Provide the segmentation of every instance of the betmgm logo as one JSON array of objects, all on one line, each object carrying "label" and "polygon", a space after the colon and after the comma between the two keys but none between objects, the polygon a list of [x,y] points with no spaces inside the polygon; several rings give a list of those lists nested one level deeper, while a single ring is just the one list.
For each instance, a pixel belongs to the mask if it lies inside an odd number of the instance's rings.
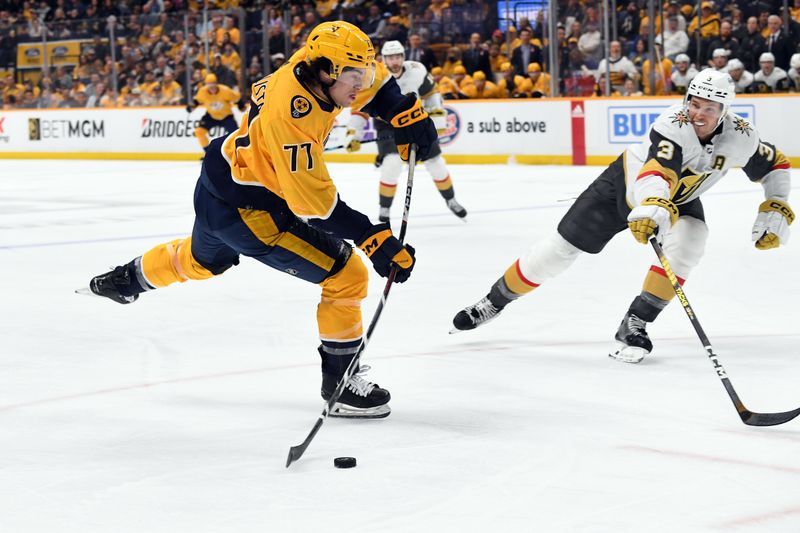
[{"label": "betmgm logo", "polygon": [[38,141],[50,139],[73,138],[90,138],[105,137],[105,126],[104,121],[84,120],[48,120],[37,118],[28,118],[29,140],[34,141]]},{"label": "betmgm logo", "polygon": [[[612,106],[607,109],[608,139],[609,144],[632,144],[644,141],[650,128],[657,118],[670,106],[664,105],[660,106]],[[731,105],[731,111],[746,120],[751,124],[755,124],[755,106],[747,104]]]}]

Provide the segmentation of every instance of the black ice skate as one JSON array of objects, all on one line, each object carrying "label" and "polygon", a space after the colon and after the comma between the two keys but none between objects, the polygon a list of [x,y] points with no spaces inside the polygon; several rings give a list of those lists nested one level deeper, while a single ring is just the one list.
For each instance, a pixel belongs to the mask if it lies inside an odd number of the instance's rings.
[{"label": "black ice skate", "polygon": [[93,294],[110,299],[121,304],[127,304],[132,303],[138,299],[138,294],[128,295],[122,294],[129,291],[131,284],[130,272],[127,265],[115,267],[112,271],[95,277],[90,281],[89,288]]},{"label": "black ice skate", "polygon": [[492,320],[497,317],[504,307],[495,306],[490,300],[488,295],[475,304],[465,308],[457,313],[453,320],[454,329],[450,333],[455,333],[459,331],[475,329],[475,328]]},{"label": "black ice skate", "polygon": [[[329,414],[330,417],[353,418],[384,418],[390,415],[391,410],[388,404],[391,398],[389,391],[363,378],[358,374],[363,374],[369,370],[369,366],[361,365],[360,371],[349,379],[339,399],[334,405]],[[323,399],[328,401],[335,390],[339,380],[336,376],[323,373],[321,393]]]},{"label": "black ice skate", "polygon": [[390,221],[390,208],[388,207],[380,207],[379,212],[379,217],[378,217],[380,222],[385,223]]},{"label": "black ice skate", "polygon": [[466,209],[461,205],[458,202],[455,198],[450,198],[452,199],[447,200],[447,206],[457,217],[461,218],[465,218],[467,214]]},{"label": "black ice skate", "polygon": [[638,363],[647,355],[652,351],[652,343],[646,331],[646,322],[634,314],[628,312],[623,319],[615,336],[615,342],[614,346],[608,356],[627,363]]}]

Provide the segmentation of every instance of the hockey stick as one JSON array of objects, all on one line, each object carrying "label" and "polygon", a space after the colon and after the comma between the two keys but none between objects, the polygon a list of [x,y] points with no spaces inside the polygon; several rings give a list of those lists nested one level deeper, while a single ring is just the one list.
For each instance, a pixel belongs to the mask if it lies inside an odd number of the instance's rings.
[{"label": "hockey stick", "polygon": [[[389,136],[377,137],[373,139],[362,141],[359,143],[363,144],[381,141],[390,139],[394,139],[392,135]],[[325,147],[324,152],[332,151],[342,149],[347,147],[347,145],[341,145],[330,147]]]},{"label": "hockey stick", "polygon": [[[370,339],[387,300],[391,288],[399,268],[395,266],[391,269],[379,303],[370,323],[366,334],[356,354],[348,366],[343,376],[305,440],[300,444],[290,448],[286,463],[287,468],[294,462],[300,459],[323,424],[343,392],[346,384],[353,375],[358,367],[360,359]],[[409,152],[409,166],[405,200],[401,227],[398,239],[402,245],[407,228],[416,159],[416,145],[411,145]]]},{"label": "hockey stick", "polygon": [[800,415],[800,408],[791,411],[776,413],[758,413],[749,411],[744,405],[733,387],[708,338],[702,328],[697,317],[689,303],[687,298],[662,249],[655,237],[651,237],[650,242],[655,251],[662,266],[679,300],[707,353],[709,358],[744,424],[754,426],[771,426],[783,424]]}]

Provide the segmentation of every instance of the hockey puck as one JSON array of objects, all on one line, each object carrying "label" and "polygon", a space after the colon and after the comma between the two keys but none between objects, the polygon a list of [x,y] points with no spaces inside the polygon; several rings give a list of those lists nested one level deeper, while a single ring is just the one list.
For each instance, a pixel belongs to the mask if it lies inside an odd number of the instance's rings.
[{"label": "hockey puck", "polygon": [[334,466],[337,468],[352,468],[356,467],[357,463],[356,458],[352,457],[338,457],[334,459]]}]

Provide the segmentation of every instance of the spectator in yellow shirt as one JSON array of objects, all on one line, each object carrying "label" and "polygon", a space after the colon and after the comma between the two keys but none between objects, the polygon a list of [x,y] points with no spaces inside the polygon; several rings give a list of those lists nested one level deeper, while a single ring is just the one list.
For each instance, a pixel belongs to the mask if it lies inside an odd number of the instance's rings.
[{"label": "spectator in yellow shirt", "polygon": [[671,80],[673,65],[671,60],[663,56],[663,51],[660,45],[656,43],[655,48],[658,57],[662,58],[660,64],[661,68],[656,68],[655,73],[655,93],[651,92],[650,81],[650,60],[649,58],[644,61],[642,69],[642,81],[645,95],[669,95],[671,92]]},{"label": "spectator in yellow shirt", "polygon": [[446,76],[452,76],[456,67],[462,66],[461,56],[461,52],[460,48],[454,46],[449,48],[447,54],[446,59],[442,66],[443,74]]},{"label": "spectator in yellow shirt", "polygon": [[472,84],[473,80],[471,76],[467,73],[465,66],[459,65],[454,68],[453,73],[452,79],[460,93],[465,87]]},{"label": "spectator in yellow shirt", "polygon": [[453,99],[458,98],[458,88],[451,78],[444,75],[442,67],[435,67],[430,71],[433,77],[443,98],[448,99]]},{"label": "spectator in yellow shirt", "polygon": [[161,83],[161,96],[163,105],[176,105],[180,104],[183,94],[182,86],[176,82],[174,78],[174,74],[172,70],[165,70]]},{"label": "spectator in yellow shirt", "polygon": [[525,96],[525,94],[522,90],[522,86],[526,80],[523,76],[515,74],[514,69],[510,62],[502,64],[501,71],[503,76],[497,83],[499,98],[515,98]]},{"label": "spectator in yellow shirt", "polygon": [[443,18],[444,10],[450,8],[450,3],[445,0],[432,0],[430,4],[429,8],[434,14],[439,21]]},{"label": "spectator in yellow shirt", "polygon": [[501,68],[504,63],[509,62],[509,58],[507,56],[500,53],[500,45],[493,43],[489,46],[489,56],[490,66],[492,73],[497,74],[501,73]]},{"label": "spectator in yellow shirt", "polygon": [[462,92],[467,98],[476,99],[490,99],[499,98],[499,93],[497,85],[491,82],[486,80],[486,74],[482,71],[477,71],[473,74],[472,79],[473,83],[465,87]]},{"label": "spectator in yellow shirt", "polygon": [[541,66],[537,63],[533,62],[528,65],[528,77],[521,85],[521,91],[531,97],[536,98],[547,97],[551,96],[550,85],[551,78],[549,74],[542,72]]},{"label": "spectator in yellow shirt", "polygon": [[144,80],[139,86],[140,91],[147,96],[152,96],[156,85],[158,85],[158,81],[156,80],[154,72],[148,70],[145,74]]},{"label": "spectator in yellow shirt", "polygon": [[515,26],[509,26],[507,31],[508,31],[510,42],[510,49],[507,45],[507,43],[504,39],[501,45],[500,52],[506,55],[510,56],[514,49],[518,47],[522,42],[517,33]]},{"label": "spectator in yellow shirt", "polygon": [[[708,0],[701,3],[702,26],[700,32],[702,38],[707,39],[719,36],[720,32],[721,19],[718,14],[714,13],[714,4]],[[689,25],[687,31],[691,39],[698,29],[698,25],[700,24],[699,17],[695,16]]]},{"label": "spectator in yellow shirt", "polygon": [[400,13],[396,16],[400,19],[400,24],[406,28],[407,30],[411,28],[411,16],[408,3],[402,3],[400,6]]},{"label": "spectator in yellow shirt", "polygon": [[239,29],[235,27],[233,17],[228,15],[222,17],[222,15],[214,15],[212,18],[212,28],[209,33],[210,38],[219,46],[221,46],[226,42],[225,35],[227,34],[231,43],[238,46],[241,38]]},{"label": "spectator in yellow shirt", "polygon": [[241,60],[239,54],[235,51],[234,47],[230,42],[224,46],[224,50],[221,56],[221,61],[223,65],[224,65],[235,73],[239,73],[241,68]]}]

